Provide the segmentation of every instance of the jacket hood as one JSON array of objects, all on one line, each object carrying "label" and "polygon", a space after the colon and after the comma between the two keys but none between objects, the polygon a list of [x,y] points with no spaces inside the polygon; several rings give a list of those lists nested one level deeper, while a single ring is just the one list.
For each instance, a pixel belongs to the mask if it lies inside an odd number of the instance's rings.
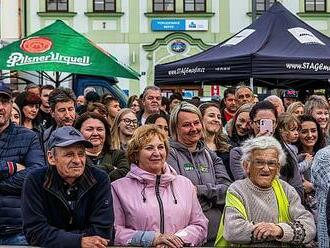
[{"label": "jacket hood", "polygon": [[[157,183],[156,182],[157,175],[148,172],[142,169],[135,164],[133,164],[132,163],[130,172],[127,175],[127,177],[136,180],[138,180],[140,183],[147,184],[147,188],[149,186],[153,186]],[[167,186],[176,178],[177,174],[175,170],[165,162],[164,166],[165,170],[163,174],[161,174],[160,181],[160,185],[161,187],[165,187]]]},{"label": "jacket hood", "polygon": [[[182,152],[189,152],[188,148],[183,144],[177,141],[175,141],[171,139],[170,142],[170,147],[172,147]],[[195,150],[193,153],[199,153],[204,152],[205,148],[206,150],[206,145],[204,141],[199,140],[197,144],[196,152]]]}]

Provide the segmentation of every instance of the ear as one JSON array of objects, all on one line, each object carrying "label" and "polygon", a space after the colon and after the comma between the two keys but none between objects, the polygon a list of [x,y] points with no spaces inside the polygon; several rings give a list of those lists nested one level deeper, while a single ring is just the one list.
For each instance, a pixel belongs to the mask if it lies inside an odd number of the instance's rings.
[{"label": "ear", "polygon": [[55,162],[54,152],[50,151],[48,151],[47,154],[48,163],[53,166],[55,166],[56,163]]},{"label": "ear", "polygon": [[243,161],[243,168],[247,176],[249,174],[250,164],[248,161]]},{"label": "ear", "polygon": [[143,106],[145,106],[145,99],[144,97],[141,101]]},{"label": "ear", "polygon": [[278,165],[276,175],[280,176],[281,165]]}]

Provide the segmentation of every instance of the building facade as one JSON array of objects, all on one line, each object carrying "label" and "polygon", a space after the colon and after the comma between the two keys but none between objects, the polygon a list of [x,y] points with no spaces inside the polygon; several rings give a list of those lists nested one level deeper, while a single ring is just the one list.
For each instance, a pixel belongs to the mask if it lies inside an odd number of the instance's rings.
[{"label": "building facade", "polygon": [[[122,62],[128,64],[142,75],[139,82],[135,80],[119,79],[119,83],[122,89],[128,90],[129,94],[140,94],[145,86],[153,84],[154,76],[154,65],[169,62],[190,56],[206,49],[228,38],[252,22],[252,0],[16,0],[2,0],[0,4],[1,41],[23,37],[32,33],[48,25],[59,18],[112,54]],[[282,4],[309,24],[325,34],[330,36],[330,0],[280,0]],[[208,95],[212,94],[210,86],[206,87],[195,85],[181,87],[177,86],[164,88],[164,91],[179,91],[184,90],[193,94]],[[260,14],[268,8],[275,0],[256,0],[256,14]]]}]

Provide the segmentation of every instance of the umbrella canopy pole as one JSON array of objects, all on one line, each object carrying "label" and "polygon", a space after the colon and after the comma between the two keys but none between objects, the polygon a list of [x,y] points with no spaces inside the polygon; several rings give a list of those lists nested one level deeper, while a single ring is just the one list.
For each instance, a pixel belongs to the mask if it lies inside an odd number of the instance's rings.
[{"label": "umbrella canopy pole", "polygon": [[250,77],[250,87],[253,91],[254,83],[254,78],[252,77]]},{"label": "umbrella canopy pole", "polygon": [[56,71],[55,74],[55,80],[56,88],[59,87],[59,76],[60,78],[59,72]]}]

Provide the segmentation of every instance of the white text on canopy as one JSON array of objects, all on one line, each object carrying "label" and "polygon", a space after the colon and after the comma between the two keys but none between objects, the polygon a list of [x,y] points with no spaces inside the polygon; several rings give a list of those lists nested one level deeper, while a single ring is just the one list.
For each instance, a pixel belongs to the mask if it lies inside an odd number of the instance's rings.
[{"label": "white text on canopy", "polygon": [[62,55],[59,53],[50,52],[50,54],[49,55],[37,56],[33,56],[33,57],[17,52],[15,52],[10,55],[7,61],[7,67],[11,67],[23,65],[28,65],[46,63],[60,63],[70,65],[88,66],[91,65],[90,58],[89,56],[79,56],[81,57],[73,56],[66,56]]}]

